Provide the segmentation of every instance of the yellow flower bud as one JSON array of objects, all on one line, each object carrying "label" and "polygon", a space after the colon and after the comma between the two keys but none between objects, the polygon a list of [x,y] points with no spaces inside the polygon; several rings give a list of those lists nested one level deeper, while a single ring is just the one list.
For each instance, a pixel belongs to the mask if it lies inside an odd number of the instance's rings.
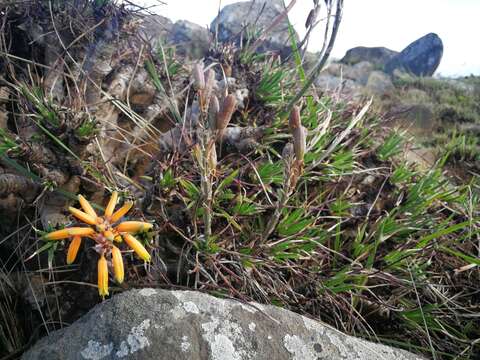
[{"label": "yellow flower bud", "polygon": [[150,261],[151,260],[151,256],[150,255],[144,247],[135,237],[130,234],[124,234],[123,237],[128,246],[134,250],[137,255],[141,258],[146,261]]},{"label": "yellow flower bud", "polygon": [[114,191],[111,196],[104,213],[105,216],[108,217],[112,216],[113,213],[117,202],[118,197],[118,193],[115,191]]},{"label": "yellow flower bud", "polygon": [[98,262],[98,288],[99,294],[103,299],[107,295],[109,295],[108,286],[108,265],[106,260],[103,254],[102,254]]},{"label": "yellow flower bud", "polygon": [[91,205],[82,195],[78,195],[78,199],[81,206],[84,211],[88,214],[95,217],[96,219],[97,215],[95,211]]},{"label": "yellow flower bud", "polygon": [[115,277],[115,279],[118,283],[122,283],[124,280],[124,268],[123,259],[120,251],[117,247],[113,246],[112,249],[112,260]]},{"label": "yellow flower bud", "polygon": [[114,223],[119,220],[130,210],[133,205],[133,202],[126,202],[125,204],[114,213],[113,214],[110,219],[111,223]]},{"label": "yellow flower bud", "polygon": [[95,225],[97,221],[97,217],[86,213],[78,209],[72,207],[68,207],[70,208],[68,209],[71,214],[78,219],[86,223],[91,225]]},{"label": "yellow flower bud", "polygon": [[78,235],[79,236],[86,236],[91,235],[94,233],[94,229],[90,228],[77,227],[73,227],[71,228],[67,228],[60,230],[54,231],[44,236],[45,241],[46,240],[59,240],[67,238]]},{"label": "yellow flower bud", "polygon": [[115,227],[115,230],[119,232],[123,232],[134,233],[151,229],[153,226],[153,224],[145,222],[135,221],[126,221],[121,223]]},{"label": "yellow flower bud", "polygon": [[115,236],[113,232],[109,230],[107,230],[103,232],[103,236],[106,238],[110,241],[114,241]]},{"label": "yellow flower bud", "polygon": [[81,236],[76,235],[70,243],[67,254],[67,258],[66,262],[70,265],[71,264],[75,261],[79,248],[81,244]]}]

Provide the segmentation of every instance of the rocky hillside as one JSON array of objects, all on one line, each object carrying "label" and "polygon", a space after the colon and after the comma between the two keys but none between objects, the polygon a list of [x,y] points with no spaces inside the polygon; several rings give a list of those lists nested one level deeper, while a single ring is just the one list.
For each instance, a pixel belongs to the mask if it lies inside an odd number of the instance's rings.
[{"label": "rocky hillside", "polygon": [[[441,40],[430,34],[398,53],[383,49],[352,49],[342,61],[325,66],[330,45],[322,55],[305,53],[304,42],[290,26],[283,1],[242,2],[224,7],[208,29],[104,1],[79,0],[51,2],[39,1],[1,3],[2,22],[0,48],[0,356],[30,359],[186,358],[201,359],[257,359],[378,358],[475,358],[479,352],[478,265],[479,200],[474,158],[465,156],[464,148],[477,149],[468,136],[477,124],[477,79],[445,80],[430,78],[441,58]],[[327,26],[331,45],[340,24],[343,0],[314,2],[308,26]],[[417,114],[428,114],[434,133],[429,131]],[[430,162],[420,162],[419,150],[431,155]],[[444,141],[451,133],[459,134],[455,143]],[[326,25],[324,14],[334,19]]]}]

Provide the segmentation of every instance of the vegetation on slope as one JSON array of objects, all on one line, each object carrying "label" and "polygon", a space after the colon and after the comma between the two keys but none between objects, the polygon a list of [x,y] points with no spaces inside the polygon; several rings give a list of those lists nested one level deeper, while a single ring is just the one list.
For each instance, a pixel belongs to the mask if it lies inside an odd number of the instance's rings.
[{"label": "vegetation on slope", "polygon": [[[68,3],[35,2],[2,8],[6,20],[2,29],[2,116],[0,185],[2,253],[0,309],[2,324],[0,336],[7,352],[22,351],[33,340],[78,318],[99,301],[95,284],[96,253],[90,247],[79,253],[78,265],[65,265],[66,244],[41,241],[42,232],[75,223],[66,210],[80,192],[100,204],[116,189],[122,198],[136,201],[131,216],[154,223],[154,230],[143,234],[141,240],[153,256],[149,267],[130,253],[125,254],[125,283],[111,289],[110,294],[136,287],[192,288],[222,296],[278,305],[323,321],[346,332],[436,358],[473,358],[480,352],[479,293],[479,198],[477,182],[455,184],[442,169],[449,153],[430,170],[420,170],[404,160],[403,152],[410,144],[404,135],[384,125],[381,117],[364,104],[350,103],[311,89],[295,104],[301,111],[301,124],[308,130],[302,162],[292,166],[300,157],[291,147],[295,142],[285,109],[307,80],[299,63],[282,63],[277,57],[251,55],[246,47],[214,46],[204,68],[208,80],[213,69],[219,100],[227,93],[241,95],[227,128],[212,126],[208,111],[213,103],[204,101],[206,85],[198,84],[198,66],[191,66],[168,48],[151,49],[128,30],[137,21],[112,4],[72,8]],[[37,14],[44,33],[53,34],[49,46],[57,43],[62,62],[48,60],[45,46],[27,48],[32,32],[23,33],[24,43],[11,44],[27,14]],[[119,26],[118,46],[112,47],[106,37],[112,26]],[[226,69],[230,69],[238,84],[221,87]],[[42,219],[60,219],[60,225],[47,225]]]}]

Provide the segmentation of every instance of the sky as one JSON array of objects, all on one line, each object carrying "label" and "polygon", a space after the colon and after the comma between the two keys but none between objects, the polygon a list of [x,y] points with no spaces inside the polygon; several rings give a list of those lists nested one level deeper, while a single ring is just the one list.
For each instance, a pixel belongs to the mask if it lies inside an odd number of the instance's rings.
[{"label": "sky", "polygon": [[[478,38],[480,34],[480,0],[345,0],[343,19],[334,49],[332,54],[334,58],[341,58],[348,49],[357,46],[384,46],[393,50],[400,51],[413,41],[430,32],[438,33],[444,44],[444,55],[437,74],[443,76],[480,75],[480,47]],[[218,12],[219,0],[129,0],[142,5],[158,5],[151,10],[175,21],[184,19],[205,26],[209,25]],[[304,33],[304,23],[313,4],[313,0],[298,0],[290,14],[290,18],[301,38]],[[319,27],[312,35],[308,51],[317,51],[321,49],[323,35]],[[243,0],[221,0],[222,6]]]}]

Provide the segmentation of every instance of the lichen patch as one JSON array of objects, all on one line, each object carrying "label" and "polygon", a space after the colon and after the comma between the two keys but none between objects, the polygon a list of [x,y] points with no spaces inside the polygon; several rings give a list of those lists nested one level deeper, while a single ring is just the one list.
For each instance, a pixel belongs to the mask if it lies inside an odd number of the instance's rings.
[{"label": "lichen patch", "polygon": [[113,343],[107,344],[108,345],[103,345],[99,342],[93,340],[89,340],[86,348],[80,352],[81,356],[85,359],[92,360],[100,360],[108,356],[112,353],[114,347]]}]

